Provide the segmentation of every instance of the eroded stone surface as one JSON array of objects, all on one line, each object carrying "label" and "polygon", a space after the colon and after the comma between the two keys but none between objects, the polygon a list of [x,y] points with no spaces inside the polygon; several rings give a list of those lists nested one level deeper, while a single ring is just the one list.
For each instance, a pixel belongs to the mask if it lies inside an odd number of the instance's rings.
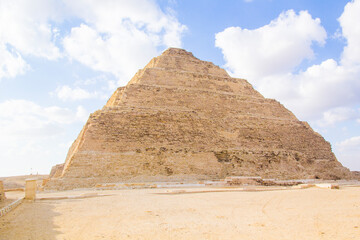
[{"label": "eroded stone surface", "polygon": [[65,165],[54,169],[53,179],[48,183],[48,188],[55,187],[69,188],[91,186],[103,182],[129,181],[194,180],[223,178],[227,176],[260,176],[264,178],[292,179],[313,178],[337,179],[350,177],[350,172],[337,161],[329,143],[320,135],[312,130],[306,122],[301,122],[288,110],[276,100],[265,98],[244,79],[231,78],[224,70],[209,62],[201,61],[185,50],[172,48],[167,50],[161,55],[151,60],[144,69],[138,71],[127,86],[118,88],[110,98],[105,106],[92,114],[68,152]]},{"label": "eroded stone surface", "polygon": [[52,167],[51,171],[49,175],[49,178],[57,178],[61,177],[64,167],[65,163],[61,163],[63,164],[58,164]]}]

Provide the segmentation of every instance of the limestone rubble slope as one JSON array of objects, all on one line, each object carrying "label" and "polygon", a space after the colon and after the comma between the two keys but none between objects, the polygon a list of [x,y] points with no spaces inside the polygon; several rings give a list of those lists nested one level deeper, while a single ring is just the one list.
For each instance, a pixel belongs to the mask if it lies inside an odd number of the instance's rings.
[{"label": "limestone rubble slope", "polygon": [[143,69],[138,71],[126,86],[118,88],[110,98],[105,106],[91,115],[69,151],[64,165],[56,166],[47,187],[69,188],[93,186],[97,183],[125,181],[153,181],[217,179],[232,175],[251,176],[260,176],[264,178],[293,179],[313,178],[328,179],[350,178],[351,172],[340,164],[333,153],[330,144],[320,135],[312,130],[308,124],[299,120],[281,104],[275,100],[265,98],[250,85],[246,80],[230,77],[226,71],[211,63],[197,59],[191,53],[181,49],[170,48],[161,55],[152,59]]}]

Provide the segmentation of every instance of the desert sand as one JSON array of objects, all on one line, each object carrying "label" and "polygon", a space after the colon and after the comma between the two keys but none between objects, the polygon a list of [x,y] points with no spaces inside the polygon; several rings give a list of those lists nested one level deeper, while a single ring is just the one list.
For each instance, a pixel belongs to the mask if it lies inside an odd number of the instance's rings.
[{"label": "desert sand", "polygon": [[[359,239],[360,233],[360,187],[342,187],[338,190],[311,188],[307,189],[264,191],[239,191],[230,188],[228,192],[217,192],[187,193],[187,191],[209,191],[217,189],[209,188],[108,190],[99,191],[91,190],[42,193],[36,196],[41,199],[34,202],[25,202],[8,214],[0,219],[0,239],[37,239],[84,239],[88,240],[95,239],[277,239],[333,239]],[[44,200],[46,198],[79,196],[87,193],[89,198],[52,199]]]}]

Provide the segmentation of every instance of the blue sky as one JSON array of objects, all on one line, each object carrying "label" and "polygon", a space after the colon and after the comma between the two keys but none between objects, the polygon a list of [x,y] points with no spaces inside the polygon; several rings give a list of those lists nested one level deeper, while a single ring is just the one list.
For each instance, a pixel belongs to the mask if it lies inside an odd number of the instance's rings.
[{"label": "blue sky", "polygon": [[211,61],[227,70],[231,76],[246,79],[266,97],[275,98],[292,111],[301,121],[306,121],[330,143],[339,161],[352,170],[360,170],[360,24],[360,1],[324,0],[291,0],[229,0],[225,1],[215,0],[161,0],[157,1],[145,0],[124,1],[116,0],[93,1],[49,0],[0,0],[0,176],[5,176],[35,173],[49,173],[51,166],[64,162],[69,147],[79,133],[89,114],[101,108],[117,87],[126,85],[130,78],[151,59],[169,47],[181,47],[189,51],[202,60]]}]

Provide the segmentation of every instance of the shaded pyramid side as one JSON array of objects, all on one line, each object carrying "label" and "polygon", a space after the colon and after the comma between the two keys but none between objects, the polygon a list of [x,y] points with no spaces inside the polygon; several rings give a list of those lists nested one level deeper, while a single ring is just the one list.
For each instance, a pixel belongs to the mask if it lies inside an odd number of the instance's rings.
[{"label": "shaded pyramid side", "polygon": [[117,89],[103,108],[92,114],[69,151],[59,180],[70,188],[82,186],[91,186],[99,182],[211,179],[234,175],[260,176],[268,178],[290,179],[297,178],[322,178],[333,179],[349,177],[349,171],[338,162],[331,150],[331,146],[305,122],[298,121],[294,115],[275,100],[265,98],[252,87],[246,80],[232,78],[222,69],[208,62],[202,61],[182,49],[169,49],[161,55],[151,60],[147,66],[136,74],[126,86]]}]

